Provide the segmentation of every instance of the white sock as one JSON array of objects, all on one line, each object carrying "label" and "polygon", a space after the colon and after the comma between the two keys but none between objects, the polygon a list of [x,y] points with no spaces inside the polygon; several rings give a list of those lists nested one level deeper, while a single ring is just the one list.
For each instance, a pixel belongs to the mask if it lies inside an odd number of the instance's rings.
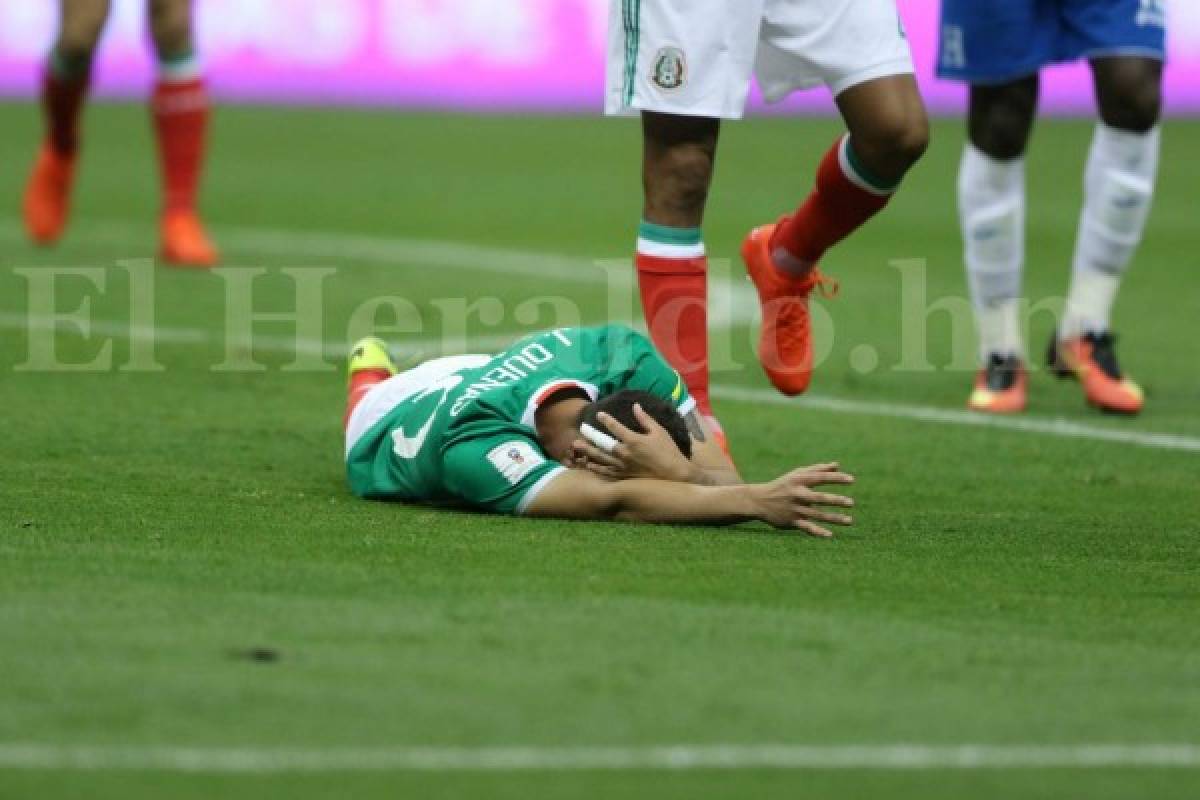
[{"label": "white sock", "polygon": [[1085,174],[1085,199],[1074,260],[1071,286],[1059,334],[1063,339],[1091,333],[1100,333],[1109,330],[1111,311],[1121,279],[1143,235],[1154,193],[1162,134],[1159,128],[1143,134],[1117,130],[1101,123],[1097,126]]},{"label": "white sock", "polygon": [[995,160],[968,143],[961,162],[958,185],[960,219],[964,240],[964,254],[969,284],[978,324],[981,360],[986,361],[990,354],[1023,356],[1018,314],[1024,256],[1025,206],[1025,163],[1023,158],[1005,161]]}]

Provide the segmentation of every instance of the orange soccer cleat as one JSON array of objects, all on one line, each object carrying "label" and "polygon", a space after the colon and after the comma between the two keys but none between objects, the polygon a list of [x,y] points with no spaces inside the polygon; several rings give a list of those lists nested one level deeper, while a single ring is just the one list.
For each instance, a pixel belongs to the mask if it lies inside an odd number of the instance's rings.
[{"label": "orange soccer cleat", "polygon": [[201,222],[195,212],[190,210],[171,210],[164,213],[161,222],[161,244],[160,257],[165,263],[175,266],[207,268],[215,265],[219,258],[219,253],[207,235]]},{"label": "orange soccer cleat", "polygon": [[1019,358],[1014,355],[1003,356],[993,353],[989,358],[987,365],[978,372],[973,392],[968,401],[968,409],[975,411],[997,414],[1012,414],[1024,411],[1027,403],[1027,371]]},{"label": "orange soccer cleat", "polygon": [[809,296],[819,285],[828,297],[836,294],[837,284],[823,276],[815,266],[805,277],[797,278],[784,274],[773,264],[769,244],[777,224],[769,224],[753,229],[743,241],[741,252],[747,271],[757,290],[762,308],[763,319],[759,345],[759,359],[771,383],[783,394],[791,396],[803,393],[809,386],[812,370],[812,349],[809,305]]},{"label": "orange soccer cleat", "polygon": [[47,142],[41,146],[26,188],[23,203],[23,216],[28,235],[36,244],[49,245],[57,241],[65,228],[69,213],[70,197],[74,177],[75,155],[60,153]]},{"label": "orange soccer cleat", "polygon": [[1115,351],[1116,338],[1111,332],[1092,333],[1059,341],[1057,335],[1052,337],[1047,354],[1047,366],[1061,378],[1076,378],[1083,388],[1087,402],[1094,407],[1105,412],[1130,415],[1140,413],[1144,404],[1144,392],[1136,383],[1124,376],[1118,364]]}]

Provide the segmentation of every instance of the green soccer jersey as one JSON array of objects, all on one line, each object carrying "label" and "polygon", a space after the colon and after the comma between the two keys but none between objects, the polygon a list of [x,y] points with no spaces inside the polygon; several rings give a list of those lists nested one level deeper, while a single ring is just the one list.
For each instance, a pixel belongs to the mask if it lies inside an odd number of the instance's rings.
[{"label": "green soccer jersey", "polygon": [[419,501],[441,504],[464,504],[500,513],[521,513],[563,467],[547,457],[536,438],[534,415],[540,403],[562,388],[577,387],[594,400],[627,389],[645,390],[673,404],[683,415],[695,407],[681,379],[643,335],[626,326],[612,325],[599,327],[564,328],[525,337],[495,356],[466,356],[434,360],[388,380],[368,394],[352,416],[347,433],[347,476],[353,492],[371,499]]}]

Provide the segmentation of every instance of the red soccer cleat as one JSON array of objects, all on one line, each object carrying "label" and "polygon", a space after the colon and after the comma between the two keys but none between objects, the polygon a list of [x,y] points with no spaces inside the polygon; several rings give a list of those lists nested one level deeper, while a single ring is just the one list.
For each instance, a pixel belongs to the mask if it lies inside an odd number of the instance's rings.
[{"label": "red soccer cleat", "polygon": [[59,153],[47,143],[42,143],[26,188],[23,203],[23,212],[25,227],[30,238],[39,245],[50,245],[57,241],[65,228],[69,213],[70,197],[74,176],[75,156]]},{"label": "red soccer cleat", "polygon": [[809,306],[809,296],[816,287],[828,288],[827,297],[836,294],[837,284],[823,276],[815,267],[804,278],[793,278],[779,271],[772,261],[769,243],[777,224],[769,224],[753,229],[742,243],[741,254],[749,275],[755,286],[762,306],[763,318],[759,347],[759,359],[771,383],[783,394],[791,396],[803,393],[809,386],[812,370],[812,350]]},{"label": "red soccer cleat", "polygon": [[1087,403],[1100,410],[1111,413],[1132,415],[1140,412],[1144,404],[1144,392],[1137,384],[1123,375],[1117,362],[1115,351],[1116,338],[1110,332],[1091,334],[1059,341],[1056,334],[1051,340],[1047,355],[1047,366],[1061,378],[1075,378],[1081,383]]},{"label": "red soccer cleat", "polygon": [[988,364],[978,373],[973,391],[968,401],[968,409],[975,411],[997,414],[1008,414],[1019,413],[1025,410],[1027,402],[1027,371],[1017,356],[1001,356],[993,353],[989,358]]},{"label": "red soccer cleat", "polygon": [[219,253],[207,235],[201,222],[195,212],[188,210],[175,210],[165,212],[161,221],[161,243],[160,258],[166,263],[173,266],[206,268],[214,266],[219,261]]}]

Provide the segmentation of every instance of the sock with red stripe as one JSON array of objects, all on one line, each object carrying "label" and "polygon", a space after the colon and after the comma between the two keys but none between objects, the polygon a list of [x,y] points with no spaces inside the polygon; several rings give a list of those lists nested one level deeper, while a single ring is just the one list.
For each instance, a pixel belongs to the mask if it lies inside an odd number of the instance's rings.
[{"label": "sock with red stripe", "polygon": [[666,359],[679,373],[703,415],[710,415],[707,326],[707,257],[700,228],[673,228],[643,221],[639,227],[636,264],[643,310],[652,341]]},{"label": "sock with red stripe", "polygon": [[885,181],[871,174],[856,155],[849,135],[844,135],[824,156],[817,173],[816,187],[801,207],[778,225],[770,242],[770,248],[774,262],[781,271],[800,277],[811,271],[827,250],[843,240],[883,209],[899,186],[899,181]]},{"label": "sock with red stripe", "polygon": [[183,210],[190,211],[195,208],[197,188],[204,158],[209,102],[198,59],[190,50],[176,57],[160,59],[159,75],[152,98],[151,107],[160,160],[164,197],[165,211]]},{"label": "sock with red stripe", "polygon": [[378,384],[389,379],[392,374],[386,369],[363,369],[356,372],[351,376],[349,385],[346,409],[343,421],[343,431],[347,428],[351,416],[354,410],[369,390]]},{"label": "sock with red stripe", "polygon": [[90,57],[65,57],[56,50],[51,53],[43,79],[42,92],[42,103],[48,142],[59,155],[70,156],[76,152],[78,145],[79,120],[90,82]]}]

